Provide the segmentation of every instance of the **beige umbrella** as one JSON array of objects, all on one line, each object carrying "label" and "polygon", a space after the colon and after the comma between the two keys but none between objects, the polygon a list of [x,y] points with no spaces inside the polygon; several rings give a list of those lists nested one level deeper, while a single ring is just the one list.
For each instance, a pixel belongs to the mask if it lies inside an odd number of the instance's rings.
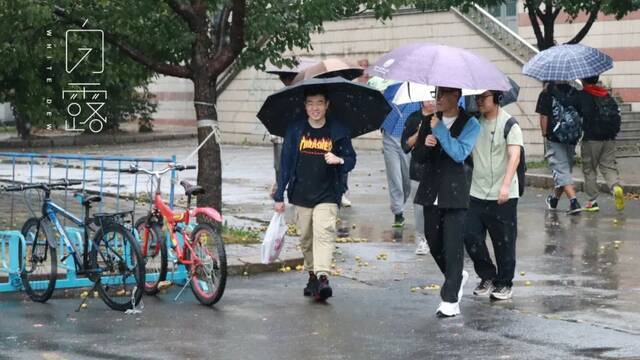
[{"label": "beige umbrella", "polygon": [[352,80],[362,75],[364,70],[362,67],[352,60],[344,58],[328,58],[314,65],[310,66],[303,71],[299,72],[293,80],[293,84],[312,78],[327,78],[339,76],[348,80]]},{"label": "beige umbrella", "polygon": [[295,75],[313,65],[318,64],[318,61],[311,58],[305,57],[297,57],[298,65],[293,67],[286,66],[278,67],[270,63],[270,62],[266,64],[266,68],[265,72],[277,75],[281,75],[290,74]]}]

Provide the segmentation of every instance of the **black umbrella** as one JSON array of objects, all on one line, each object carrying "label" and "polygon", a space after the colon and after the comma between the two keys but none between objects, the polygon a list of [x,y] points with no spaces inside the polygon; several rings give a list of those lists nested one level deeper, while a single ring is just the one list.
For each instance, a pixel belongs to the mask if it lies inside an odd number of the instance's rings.
[{"label": "black umbrella", "polygon": [[[500,106],[504,107],[512,103],[517,101],[520,89],[519,85],[510,77],[508,79],[511,87],[508,91],[504,91],[502,100],[500,102]],[[478,112],[477,105],[475,99],[475,95],[466,95],[465,98],[466,112]]]},{"label": "black umbrella", "polygon": [[332,78],[314,78],[306,80],[278,91],[268,97],[259,112],[257,116],[272,135],[283,136],[290,123],[296,120],[307,117],[304,105],[304,93],[306,88],[320,86],[327,92],[330,103],[327,118],[338,121],[342,121],[351,131],[351,138],[379,129],[391,108],[381,92],[367,85],[346,80],[340,77]]}]

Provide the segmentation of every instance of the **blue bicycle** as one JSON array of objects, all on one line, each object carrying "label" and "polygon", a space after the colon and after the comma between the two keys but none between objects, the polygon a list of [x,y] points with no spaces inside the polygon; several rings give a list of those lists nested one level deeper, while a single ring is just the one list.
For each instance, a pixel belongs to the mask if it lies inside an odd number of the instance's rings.
[{"label": "blue bicycle", "polygon": [[[106,213],[98,213],[90,215],[91,204],[102,201],[101,197],[96,195],[85,197],[81,194],[77,194],[85,211],[84,222],[52,201],[51,190],[65,189],[70,186],[82,184],[80,181],[65,181],[51,183],[36,183],[4,187],[4,191],[23,191],[33,189],[43,190],[42,216],[29,218],[22,227],[22,233],[26,240],[27,248],[24,256],[20,256],[21,279],[26,292],[33,301],[46,302],[52,295],[58,275],[57,245],[59,240],[65,245],[60,248],[64,253],[60,260],[62,264],[70,256],[74,261],[76,274],[87,276],[91,281],[105,303],[112,309],[122,311],[134,308],[140,301],[144,291],[145,268],[138,244],[131,232],[123,224],[123,219],[128,216],[133,216],[132,212]],[[57,216],[65,217],[84,231],[80,252],[70,239]],[[89,233],[94,233],[93,240],[89,240]]]}]

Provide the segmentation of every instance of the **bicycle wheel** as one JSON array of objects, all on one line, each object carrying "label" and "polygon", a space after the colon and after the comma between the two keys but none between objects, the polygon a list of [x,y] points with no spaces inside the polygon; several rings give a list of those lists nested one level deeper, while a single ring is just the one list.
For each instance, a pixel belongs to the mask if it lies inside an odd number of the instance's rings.
[{"label": "bicycle wheel", "polygon": [[[146,223],[147,218],[146,216],[136,220],[135,227],[139,235],[138,241],[142,256],[144,260],[146,276],[144,287],[145,295],[155,295],[159,292],[158,287],[159,282],[166,280],[167,270],[167,250],[164,237],[162,233],[161,229],[158,225],[152,223],[149,227]],[[145,239],[147,239],[145,248]]]},{"label": "bicycle wheel", "polygon": [[199,301],[204,305],[212,305],[219,301],[224,292],[227,274],[227,265],[225,249],[223,241],[219,233],[209,224],[203,223],[196,226],[190,234],[193,251],[199,261],[187,250],[186,258],[197,262],[189,267],[189,272],[191,276],[191,287],[194,294]]},{"label": "bicycle wheel", "polygon": [[144,263],[138,244],[129,230],[122,225],[114,222],[109,222],[100,227],[94,237],[89,257],[90,271],[99,274],[96,284],[97,289],[104,302],[112,309],[122,311],[132,309],[134,305],[138,306],[144,291],[144,278],[145,274]]},{"label": "bicycle wheel", "polygon": [[[21,231],[26,241],[26,250],[24,258],[20,255],[19,262],[21,270],[21,279],[25,291],[32,300],[36,302],[46,302],[51,296],[54,290],[57,276],[57,263],[56,238],[53,234],[50,221],[46,219],[30,218],[24,224]],[[19,253],[23,254],[22,241],[19,244]]]}]

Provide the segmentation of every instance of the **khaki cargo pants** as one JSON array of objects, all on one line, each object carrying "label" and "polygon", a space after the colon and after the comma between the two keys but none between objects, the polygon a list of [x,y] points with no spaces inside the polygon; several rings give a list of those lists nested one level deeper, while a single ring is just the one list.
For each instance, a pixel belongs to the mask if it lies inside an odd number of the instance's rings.
[{"label": "khaki cargo pants", "polygon": [[298,230],[300,234],[300,243],[304,257],[304,266],[306,270],[329,275],[331,272],[331,264],[335,245],[336,233],[336,224],[338,209],[337,204],[331,203],[321,203],[312,208],[295,206],[295,217]]},{"label": "khaki cargo pants", "polygon": [[599,193],[599,188],[597,184],[597,172],[600,171],[606,182],[610,193],[614,186],[620,184],[619,172],[617,167],[616,154],[616,147],[615,140],[603,141],[595,141],[589,140],[581,142],[581,153],[583,162],[582,167],[584,178],[584,190],[591,201],[595,200]]}]

